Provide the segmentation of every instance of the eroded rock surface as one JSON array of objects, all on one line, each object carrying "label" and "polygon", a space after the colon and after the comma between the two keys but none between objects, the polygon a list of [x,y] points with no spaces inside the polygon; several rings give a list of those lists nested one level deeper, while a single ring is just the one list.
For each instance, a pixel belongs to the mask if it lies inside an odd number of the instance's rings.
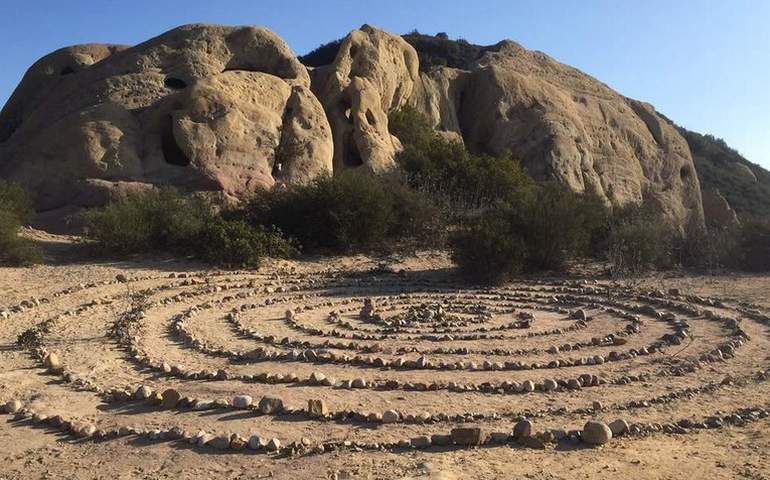
[{"label": "eroded rock surface", "polygon": [[192,191],[216,191],[231,199],[242,198],[255,189],[283,182],[303,182],[328,172],[361,167],[377,174],[392,169],[402,145],[388,130],[388,114],[409,104],[424,112],[443,137],[462,142],[473,151],[500,154],[511,152],[538,179],[557,179],[579,192],[595,192],[612,206],[651,200],[679,227],[704,220],[700,188],[687,141],[650,105],[624,97],[595,79],[540,52],[527,50],[509,40],[481,50],[480,57],[459,68],[437,67],[421,73],[417,51],[401,37],[365,25],[344,38],[333,63],[307,70],[279,37],[264,28],[187,25],[136,46],[84,45],[57,50],[33,65],[0,115],[0,176],[18,181],[36,194],[40,211],[96,205],[139,185],[171,184]]},{"label": "eroded rock surface", "polygon": [[126,190],[121,184],[174,185],[186,190],[223,192],[226,197],[240,198],[259,187],[269,187],[280,181],[302,182],[332,169],[332,133],[319,102],[311,92],[309,74],[281,39],[265,28],[185,25],[134,47],[99,45],[76,46],[59,50],[39,60],[30,69],[0,115],[0,176],[19,182],[36,194],[39,211],[102,204],[112,188]]}]

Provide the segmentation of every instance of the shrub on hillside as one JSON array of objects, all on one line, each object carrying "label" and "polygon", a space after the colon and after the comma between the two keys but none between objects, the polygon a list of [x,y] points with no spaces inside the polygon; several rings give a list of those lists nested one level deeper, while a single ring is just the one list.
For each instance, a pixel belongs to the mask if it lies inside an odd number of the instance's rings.
[{"label": "shrub on hillside", "polygon": [[274,225],[288,235],[298,240],[303,249],[339,253],[363,251],[390,246],[401,241],[411,239],[429,239],[438,229],[434,223],[440,212],[425,196],[405,188],[397,179],[386,177],[376,177],[364,172],[346,171],[339,175],[322,177],[304,185],[290,185],[259,193],[250,201],[244,212],[246,218],[251,224]]},{"label": "shrub on hillside", "polygon": [[23,266],[42,262],[42,251],[29,240],[19,237],[19,232],[22,226],[30,220],[34,212],[31,200],[27,194],[20,186],[0,179],[0,265]]},{"label": "shrub on hillside", "polygon": [[498,200],[508,200],[521,194],[522,192],[533,188],[534,182],[516,160],[508,156],[475,155],[471,153],[460,143],[447,140],[438,135],[424,116],[412,107],[406,107],[391,114],[389,121],[389,129],[402,143],[405,149],[398,155],[398,162],[412,187],[436,197],[445,198],[456,207],[471,209],[487,206]]}]

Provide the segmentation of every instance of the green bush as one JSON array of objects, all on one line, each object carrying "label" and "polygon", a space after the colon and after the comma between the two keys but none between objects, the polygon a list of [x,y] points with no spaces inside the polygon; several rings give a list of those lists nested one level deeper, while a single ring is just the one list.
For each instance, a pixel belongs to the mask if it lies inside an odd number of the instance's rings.
[{"label": "green bush", "polygon": [[434,132],[426,118],[412,107],[406,107],[391,114],[389,120],[389,129],[404,144],[404,150],[398,155],[398,162],[412,187],[438,198],[444,198],[456,208],[473,209],[487,206],[496,201],[510,199],[534,187],[534,182],[516,160],[508,156],[497,157],[471,154],[461,143],[446,140]]},{"label": "green bush", "polygon": [[545,270],[563,270],[568,260],[589,254],[594,232],[606,222],[608,210],[597,196],[590,194],[579,194],[556,182],[546,182],[524,195],[515,204],[513,219],[516,229],[520,232],[528,248],[528,253],[525,268],[530,271]]},{"label": "green bush", "polygon": [[[670,268],[674,262],[675,232],[671,227],[654,208],[651,204],[646,203],[641,205],[631,204],[617,208],[607,220],[602,241],[603,256],[609,261],[612,273],[617,276],[632,275],[643,273],[655,268]],[[692,236],[689,251],[698,248],[694,236]]]},{"label": "green bush", "polygon": [[286,258],[296,255],[297,251],[294,245],[283,237],[279,231],[259,226],[253,226],[242,220],[225,220],[220,218],[211,223],[202,235],[200,245],[197,250],[199,255],[204,261],[229,267],[258,268],[263,257]]},{"label": "green bush", "polygon": [[19,237],[19,232],[22,226],[30,220],[34,212],[31,200],[27,194],[20,186],[0,179],[0,265],[25,266],[42,262],[42,251],[34,244],[30,240]]},{"label": "green bush", "polygon": [[739,255],[737,256],[739,267],[746,271],[755,272],[766,272],[770,271],[770,219],[750,219],[743,222],[738,231],[737,243]]},{"label": "green bush", "polygon": [[259,193],[250,201],[244,212],[246,218],[251,224],[274,225],[288,235],[298,240],[304,250],[345,253],[391,247],[398,242],[411,239],[429,239],[432,232],[438,231],[434,221],[439,215],[437,207],[423,195],[405,188],[396,178],[376,177],[366,173],[350,170],[333,177],[322,177],[304,185],[285,186]]},{"label": "green bush", "polygon": [[568,260],[589,254],[593,232],[606,221],[607,210],[595,196],[576,194],[564,186],[549,182],[528,190],[512,202],[500,202],[477,217],[465,221],[451,237],[450,246],[453,259],[465,277],[475,281],[499,282],[509,279],[522,271],[559,270],[564,268]]},{"label": "green bush", "polygon": [[84,212],[85,235],[95,241],[96,247],[103,252],[114,254],[127,254],[153,251],[166,251],[184,254],[190,254],[196,245],[196,241],[214,218],[213,210],[207,202],[199,197],[183,195],[171,188],[166,188],[127,195],[126,199]]},{"label": "green bush", "polygon": [[509,280],[522,271],[527,254],[526,245],[519,232],[515,231],[513,224],[510,220],[510,212],[503,208],[494,208],[484,212],[476,218],[467,220],[450,238],[451,257],[457,266],[462,276],[473,281],[496,284]]},{"label": "green bush", "polygon": [[199,197],[181,194],[173,189],[158,189],[130,195],[123,200],[93,209],[85,213],[86,236],[92,240],[99,252],[114,255],[149,252],[153,251],[195,256],[213,264],[229,267],[258,267],[263,256],[287,257],[297,252],[292,243],[283,238],[279,231],[251,225],[239,220],[225,218],[217,213],[207,201]]}]

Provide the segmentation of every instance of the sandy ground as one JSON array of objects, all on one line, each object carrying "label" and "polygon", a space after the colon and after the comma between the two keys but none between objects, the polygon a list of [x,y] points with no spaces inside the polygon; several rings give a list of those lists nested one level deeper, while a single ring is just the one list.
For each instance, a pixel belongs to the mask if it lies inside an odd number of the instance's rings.
[{"label": "sandy ground", "polygon": [[[724,304],[711,310],[738,320],[750,338],[732,357],[679,376],[660,376],[658,372],[712,351],[728,337],[724,326],[699,316],[676,314],[691,324],[690,341],[650,355],[596,365],[532,370],[485,370],[389,369],[365,367],[353,362],[317,363],[301,360],[238,362],[187,343],[172,327],[176,315],[197,304],[201,312],[185,321],[185,330],[210,348],[236,352],[262,347],[284,352],[292,349],[238,335],[224,314],[245,305],[238,319],[242,326],[276,337],[316,344],[351,340],[328,336],[334,331],[346,335],[383,333],[381,325],[363,321],[357,314],[366,297],[392,305],[385,318],[422,304],[434,305],[446,300],[481,303],[494,312],[483,324],[470,322],[450,328],[452,335],[469,334],[481,326],[495,327],[496,338],[431,341],[431,329],[419,324],[364,343],[378,343],[384,360],[429,358],[431,362],[543,362],[643,348],[673,331],[668,323],[648,317],[623,346],[590,345],[573,352],[547,353],[548,347],[591,343],[591,339],[622,330],[628,322],[593,305],[583,306],[591,318],[586,328],[548,333],[575,324],[567,315],[526,299],[511,300],[523,292],[554,293],[544,279],[523,280],[493,291],[478,291],[457,282],[445,255],[430,252],[396,260],[353,257],[271,262],[258,272],[218,272],[184,260],[161,258],[133,258],[119,262],[89,262],[70,238],[35,233],[31,235],[46,246],[51,263],[26,269],[0,268],[0,311],[10,311],[0,330],[0,401],[18,399],[37,412],[62,415],[106,430],[134,425],[145,429],[178,427],[188,431],[276,437],[285,444],[303,439],[312,445],[335,441],[388,443],[452,430],[457,421],[422,424],[319,421],[303,417],[259,416],[232,410],[166,410],[136,402],[106,403],[98,392],[82,390],[47,372],[32,352],[16,343],[19,335],[47,320],[56,318],[40,339],[47,350],[57,352],[65,366],[104,391],[146,385],[157,391],[173,387],[186,396],[213,400],[241,394],[279,396],[288,407],[304,408],[310,399],[323,399],[332,411],[382,412],[394,408],[402,414],[484,414],[486,418],[475,423],[490,431],[510,432],[517,415],[532,417],[537,432],[553,428],[578,429],[589,419],[653,424],[725,414],[744,407],[769,406],[770,381],[737,381],[708,391],[643,408],[625,409],[624,405],[732,378],[745,380],[770,367],[770,328],[741,314],[742,304],[770,312],[770,278],[755,276],[700,276],[665,274],[619,285],[600,279],[600,285],[655,290],[720,298]],[[432,447],[426,450],[350,451],[289,456],[188,446],[185,442],[157,441],[131,436],[107,440],[75,439],[55,429],[3,414],[0,418],[1,478],[319,478],[381,479],[612,478],[770,478],[770,421],[766,418],[745,425],[677,434],[620,437],[597,449],[574,443],[550,444],[542,451],[513,444],[470,448]],[[480,383],[573,378],[587,372],[608,380],[607,384],[575,391],[535,392],[529,394],[334,388],[315,385],[243,381],[239,376],[278,373],[306,378],[317,370],[340,380],[360,378],[370,382]],[[195,371],[227,370],[229,379],[218,381],[185,379],[147,369],[129,357],[109,331],[129,306],[128,293],[153,288],[136,343],[151,359]],[[523,311],[536,316],[529,330],[505,328]],[[284,320],[286,308],[308,307],[295,316],[304,331]],[[329,311],[339,310],[348,327],[330,324]],[[438,348],[464,348],[472,352],[465,355],[435,353]],[[360,352],[333,345],[327,350],[354,358]],[[577,269],[570,279],[594,279],[590,269]],[[618,383],[611,380],[648,373],[647,380]],[[586,411],[596,400],[605,406],[601,411]],[[491,354],[497,349],[520,350],[519,354]],[[29,300],[22,312],[10,308]],[[117,274],[126,275],[128,283],[116,282]],[[401,300],[385,296],[403,291]],[[201,281],[197,285],[185,284],[190,277]],[[279,299],[274,305],[264,305],[267,298]]]}]

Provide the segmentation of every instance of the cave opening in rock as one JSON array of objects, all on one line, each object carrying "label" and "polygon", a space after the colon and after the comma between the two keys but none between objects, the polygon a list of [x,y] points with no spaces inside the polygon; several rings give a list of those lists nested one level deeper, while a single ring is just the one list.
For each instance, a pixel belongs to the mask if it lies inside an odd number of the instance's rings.
[{"label": "cave opening in rock", "polygon": [[161,133],[161,146],[164,159],[168,164],[179,166],[188,166],[191,162],[190,160],[177,144],[173,132],[172,116],[168,116],[167,121]]},{"label": "cave opening in rock", "polygon": [[359,167],[363,165],[363,160],[361,156],[360,152],[353,136],[352,130],[347,136],[346,147],[344,151],[343,161],[343,165],[347,168],[352,168]]},{"label": "cave opening in rock", "polygon": [[164,85],[168,88],[174,90],[181,90],[187,87],[187,83],[183,80],[178,78],[172,77],[166,77],[164,81]]},{"label": "cave opening in rock", "polygon": [[366,113],[366,118],[368,123],[373,126],[377,124],[376,119],[372,111],[371,110],[367,110]]},{"label": "cave opening in rock", "polygon": [[689,167],[685,165],[681,167],[680,172],[680,177],[682,181],[686,181],[689,179],[690,175],[690,171]]},{"label": "cave opening in rock", "polygon": [[68,75],[73,73],[76,71],[70,66],[64,66],[60,71],[60,75],[65,76],[63,75]]}]

